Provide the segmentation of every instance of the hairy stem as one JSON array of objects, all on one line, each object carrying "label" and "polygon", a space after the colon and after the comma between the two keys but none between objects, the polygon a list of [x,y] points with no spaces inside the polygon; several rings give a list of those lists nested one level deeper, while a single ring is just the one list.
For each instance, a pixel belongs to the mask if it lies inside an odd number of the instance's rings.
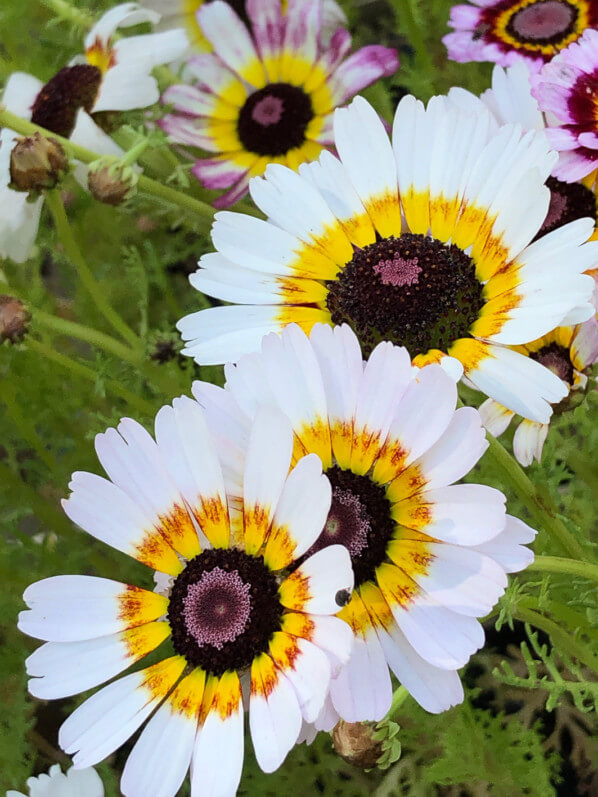
[{"label": "hairy stem", "polygon": [[569,656],[584,664],[598,674],[598,658],[582,643],[565,631],[556,623],[538,612],[518,606],[513,613],[513,617],[543,631],[549,635],[552,641],[558,645]]},{"label": "hairy stem", "polygon": [[47,202],[53,216],[58,236],[64,247],[66,255],[76,270],[81,282],[91,297],[98,309],[115,330],[133,347],[138,347],[140,342],[138,337],[108,302],[101,287],[95,279],[73,236],[59,191],[54,190],[47,193]]},{"label": "hairy stem", "polygon": [[[153,180],[140,174],[137,186],[139,192],[155,200],[180,208],[183,212],[192,217],[197,226],[203,230],[208,231],[216,211],[209,204]],[[30,136],[36,132],[57,139],[68,154],[72,157],[87,164],[99,159],[100,155],[72,142],[14,114],[0,106],[0,128],[6,127],[24,136]]]},{"label": "hairy stem", "polygon": [[490,457],[499,468],[502,474],[525,505],[540,528],[544,529],[568,555],[575,559],[584,560],[586,556],[582,547],[569,531],[558,515],[558,510],[549,497],[541,494],[512,455],[504,448],[500,442],[491,435],[487,434],[489,446],[486,456]]},{"label": "hairy stem", "polygon": [[[26,341],[28,349],[55,363],[64,369],[93,383],[97,383],[98,377],[95,371],[82,363],[78,362],[43,343],[30,337]],[[151,415],[154,411],[153,405],[149,402],[125,388],[119,382],[105,378],[101,382],[109,392],[121,399],[144,415]]]},{"label": "hairy stem", "polygon": [[534,562],[528,566],[528,570],[566,574],[598,581],[598,565],[588,562],[553,556],[536,556]]}]

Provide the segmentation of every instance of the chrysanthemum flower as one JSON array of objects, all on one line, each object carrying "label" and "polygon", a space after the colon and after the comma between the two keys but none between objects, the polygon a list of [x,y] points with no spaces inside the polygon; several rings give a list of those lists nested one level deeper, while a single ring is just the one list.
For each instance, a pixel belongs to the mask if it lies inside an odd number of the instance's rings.
[{"label": "chrysanthemum flower", "polygon": [[[97,126],[83,108],[74,103],[68,127],[64,124],[66,110],[57,103],[52,102],[42,83],[31,75],[16,72],[12,74],[7,82],[2,101],[7,109],[23,118],[42,124],[52,132],[69,136],[73,142],[90,148],[98,154],[109,155],[122,155],[122,149]],[[0,132],[0,257],[9,258],[18,263],[24,262],[30,256],[37,234],[43,201],[43,196],[29,202],[27,193],[12,190],[9,186],[11,181],[10,170],[11,154],[18,136],[11,129],[3,128]],[[81,180],[88,170],[81,165]],[[63,101],[66,95],[59,94]]]},{"label": "chrysanthemum flower", "polygon": [[[355,578],[355,592],[339,615],[352,626],[356,637],[350,661],[331,683],[329,714],[351,721],[380,720],[390,708],[392,691],[389,667],[424,709],[438,713],[463,700],[463,691],[457,671],[484,642],[483,629],[476,618],[489,613],[506,586],[506,572],[522,569],[532,560],[532,553],[520,545],[533,539],[534,531],[505,513],[505,497],[497,489],[477,484],[453,484],[471,470],[487,446],[478,411],[472,408],[455,409],[457,398],[456,382],[437,364],[414,369],[406,349],[380,342],[365,363],[356,337],[347,325],[333,328],[318,323],[308,336],[294,324],[263,339],[261,353],[246,355],[234,366],[226,366],[226,389],[197,381],[192,389],[231,464],[226,486],[233,497],[240,494],[234,464],[243,461],[245,430],[262,405],[279,407],[290,419],[295,435],[295,457],[316,452],[332,485],[332,503],[322,535],[308,553],[339,542],[350,552]],[[321,716],[319,726],[331,725]]]},{"label": "chrysanthemum flower", "polygon": [[244,706],[248,703],[250,731],[258,763],[267,772],[277,769],[297,739],[303,720],[316,717],[324,701],[333,668],[348,660],[352,639],[348,625],[333,616],[353,589],[353,576],[347,551],[340,544],[310,555],[309,551],[320,533],[330,508],[331,490],[317,456],[302,458],[289,474],[294,437],[287,419],[275,409],[262,411],[249,430],[238,505],[243,538],[233,542],[220,460],[198,404],[187,397],[159,410],[155,424],[156,442],[138,423],[127,419],[96,438],[97,454],[110,479],[83,472],[73,474],[70,497],[63,505],[68,516],[94,536],[169,577],[166,595],[103,578],[76,575],[51,577],[29,586],[23,595],[30,609],[20,614],[19,628],[27,634],[48,641],[27,659],[30,693],[44,699],[65,697],[106,682],[170,638],[170,645],[157,663],[111,682],[78,707],[60,728],[59,742],[79,768],[95,764],[118,748],[149,718],[125,765],[120,788],[126,796],[173,797],[177,792],[191,763],[192,795],[233,795],[240,779],[243,758]]},{"label": "chrysanthemum flower", "polygon": [[[492,87],[484,92],[479,98],[463,88],[455,87],[448,92],[449,99],[460,107],[478,113],[480,102],[490,111],[500,126],[509,123],[520,123],[524,130],[544,130],[546,126],[545,118],[531,89],[530,72],[524,64],[518,63],[507,69],[495,66],[492,77]],[[595,219],[595,229],[591,240],[597,240],[596,221],[598,214],[596,198],[596,174],[592,173],[581,181],[571,183],[558,179],[554,174],[559,168],[559,161],[553,170],[553,175],[545,182],[550,191],[550,202],[547,215],[538,233],[537,238],[573,220],[590,217]]]},{"label": "chrysanthemum flower", "polygon": [[137,3],[132,2],[118,5],[107,11],[91,29],[85,39],[85,53],[73,62],[80,68],[76,78],[82,92],[83,88],[90,94],[89,107],[82,102],[87,111],[126,110],[146,107],[157,102],[159,98],[158,82],[150,75],[154,67],[171,62],[181,56],[188,47],[187,37],[182,29],[135,36],[115,40],[114,35],[119,28],[125,28],[148,22],[154,24],[159,21],[161,15],[143,8]]},{"label": "chrysanthemum flower", "polygon": [[589,175],[598,168],[598,124],[596,110],[598,99],[598,31],[588,30],[579,41],[573,44],[543,68],[540,74],[533,77],[532,90],[542,110],[553,117],[547,133],[552,147],[561,153],[554,174],[562,180],[573,182]]},{"label": "chrysanthemum flower", "polygon": [[[112,42],[116,28],[157,21],[158,15],[142,9],[135,3],[126,3],[109,10],[90,31],[85,41],[86,52],[71,65],[63,68],[45,85],[27,73],[13,73],[7,82],[2,101],[8,110],[101,155],[122,155],[122,149],[94,123],[90,114],[100,111],[141,108],[154,103],[160,98],[157,83],[150,73],[154,66],[171,60],[183,51],[186,39],[180,31],[131,37]],[[0,257],[8,257],[17,262],[24,262],[30,255],[37,233],[43,198],[28,203],[27,194],[10,190],[10,156],[17,136],[13,131],[5,127],[0,133]],[[85,186],[87,169],[80,164],[74,173]]]},{"label": "chrysanthemum flower", "polygon": [[[29,797],[104,797],[104,790],[102,782],[96,771],[92,768],[78,770],[72,767],[63,775],[59,765],[55,763],[48,772],[28,779],[27,784]],[[24,793],[9,789],[6,793],[6,797],[27,797]]]},{"label": "chrysanthemum flower", "polygon": [[247,0],[247,11],[251,24],[249,30],[226,2],[216,1],[201,7],[198,13],[199,24],[215,53],[195,56],[189,60],[188,67],[197,81],[194,86],[182,85],[169,87],[163,95],[164,102],[172,104],[177,112],[165,116],[160,123],[173,141],[212,152],[212,157],[197,160],[192,171],[208,189],[228,189],[214,204],[220,207],[232,204],[246,193],[250,177],[262,174],[268,163],[281,163],[295,169],[304,161],[316,159],[324,147],[332,144],[332,111],[382,76],[393,74],[399,65],[396,51],[379,45],[366,46],[348,57],[352,37],[340,27],[327,47],[322,42],[322,0],[290,0],[283,15],[280,0]]},{"label": "chrysanthemum flower", "polygon": [[[203,34],[197,18],[197,13],[202,6],[207,4],[213,0],[143,0],[142,5],[159,13],[162,18],[158,29],[168,29],[176,27],[182,27],[186,30],[191,47],[209,51],[213,48]],[[347,20],[343,11],[334,0],[323,0],[322,7],[322,31],[326,44],[337,28],[346,24]],[[249,24],[245,0],[225,0],[244,22]],[[288,0],[281,0],[282,12],[286,11]]]},{"label": "chrysanthemum flower", "polygon": [[471,0],[467,4],[453,6],[448,24],[455,30],[443,38],[449,57],[457,62],[491,61],[505,67],[522,60],[533,70],[538,70],[558,53],[580,37],[586,29],[598,27],[598,8],[594,0]]},{"label": "chrysanthemum flower", "polygon": [[[568,396],[555,408],[557,412],[572,408],[582,396],[588,384],[588,369],[598,361],[598,324],[595,317],[581,324],[571,327],[561,327],[533,342],[518,348],[521,352],[536,360],[552,370],[563,382],[567,388]],[[549,429],[549,424],[540,424],[524,419],[518,426],[513,438],[513,451],[521,465],[528,466],[535,460],[540,462],[543,448]],[[498,403],[490,399],[481,404],[480,412],[484,425],[492,435],[498,436],[506,430],[514,414]]]},{"label": "chrysanthemum flower", "polygon": [[435,97],[426,108],[412,97],[405,97],[396,109],[392,147],[379,117],[365,100],[358,98],[335,114],[335,142],[342,162],[324,152],[318,162],[302,166],[299,175],[281,166],[268,166],[266,177],[253,180],[250,193],[269,221],[234,213],[218,213],[211,233],[218,251],[204,256],[190,283],[205,294],[247,306],[210,308],[182,319],[178,325],[187,346],[183,351],[201,363],[221,363],[256,349],[263,335],[295,322],[308,331],[315,322],[350,323],[367,353],[382,339],[407,347],[416,365],[438,360],[459,376],[462,371],[477,388],[524,416],[545,423],[550,415],[550,403],[565,397],[564,385],[546,368],[506,347],[531,341],[562,323],[579,323],[592,315],[592,279],[581,274],[598,260],[596,244],[582,244],[593,232],[593,220],[585,219],[564,226],[530,245],[548,211],[549,192],[544,183],[555,160],[542,133],[529,132],[522,137],[520,126],[506,125],[497,130],[487,110],[474,115],[454,107],[447,98]]}]

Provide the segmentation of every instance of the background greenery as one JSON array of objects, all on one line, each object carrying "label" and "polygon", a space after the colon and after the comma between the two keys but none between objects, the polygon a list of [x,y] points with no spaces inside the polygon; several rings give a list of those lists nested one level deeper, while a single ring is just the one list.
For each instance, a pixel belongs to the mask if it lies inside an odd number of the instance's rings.
[{"label": "background greenery", "polygon": [[[98,471],[92,437],[128,414],[150,427],[159,406],[189,389],[193,377],[221,381],[221,368],[199,368],[177,354],[181,345],[174,326],[179,317],[208,304],[186,282],[200,255],[211,248],[206,229],[164,207],[137,198],[117,209],[98,204],[69,181],[64,195],[75,235],[104,294],[143,342],[127,362],[100,346],[88,344],[48,323],[47,315],[78,322],[109,335],[113,333],[81,285],[59,244],[50,217],[44,214],[35,254],[24,266],[0,261],[0,292],[24,298],[33,314],[29,335],[21,344],[0,346],[0,706],[0,789],[24,788],[27,777],[47,770],[54,761],[69,766],[57,743],[57,727],[83,697],[45,703],[28,698],[23,661],[38,643],[18,633],[15,624],[24,588],[33,580],[60,573],[84,573],[113,576],[152,588],[151,572],[75,529],[59,508],[73,470]],[[361,772],[343,761],[335,754],[329,735],[321,734],[313,745],[297,747],[277,774],[261,775],[248,746],[241,795],[300,793],[334,795],[516,795],[597,795],[596,744],[592,737],[598,689],[590,668],[570,658],[572,639],[596,651],[598,608],[588,580],[529,572],[515,579],[494,615],[485,620],[488,643],[463,672],[468,697],[464,704],[440,716],[427,715],[408,697],[397,714],[403,756],[390,769]],[[396,75],[365,92],[388,119],[398,98],[408,91],[424,99],[458,84],[479,92],[490,84],[490,65],[448,63],[440,40],[446,31],[450,0],[375,2],[345,2],[356,44],[379,42],[399,47],[403,66]],[[530,468],[531,479],[557,502],[566,524],[586,546],[597,526],[596,494],[598,489],[596,391],[582,406],[557,422],[546,446],[543,464]],[[0,82],[19,69],[47,80],[81,48],[82,30],[56,17],[41,0],[4,0],[0,9]],[[177,158],[160,148],[146,153],[146,166],[155,175],[185,188],[186,172]],[[118,794],[118,778],[132,741],[98,767],[109,796]],[[126,118],[104,115],[100,121],[109,131],[130,124],[118,134],[122,143],[133,140],[143,115],[133,113]],[[565,636],[538,634],[515,618],[531,611],[545,632],[547,616],[558,623]],[[490,463],[485,461],[470,478],[506,488]],[[78,0],[76,8],[98,13],[115,2]],[[562,554],[541,531],[536,546],[537,553]],[[525,519],[525,510],[510,496],[509,511]],[[189,183],[187,190],[200,197],[199,186]]]}]

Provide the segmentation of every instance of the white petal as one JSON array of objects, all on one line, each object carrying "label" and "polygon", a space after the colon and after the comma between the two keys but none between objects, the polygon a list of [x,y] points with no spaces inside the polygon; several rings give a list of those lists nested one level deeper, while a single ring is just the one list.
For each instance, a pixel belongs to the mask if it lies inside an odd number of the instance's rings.
[{"label": "white petal", "polygon": [[[349,552],[343,545],[330,545],[312,555],[284,581],[280,588],[282,604],[289,608],[313,614],[335,614],[342,604],[336,600],[337,594],[346,592],[350,595],[353,589],[354,579]],[[306,584],[307,596],[300,590],[301,605],[297,605],[297,597],[291,585],[298,584]]]},{"label": "white petal", "polygon": [[[246,460],[243,490],[245,525],[245,545],[248,553],[254,553],[259,549],[270,526],[288,474],[293,447],[293,435],[288,419],[283,413],[273,408],[265,408],[258,411],[251,430]],[[252,520],[254,513],[261,516],[255,522],[259,525],[254,527]]]},{"label": "white petal", "polygon": [[[274,530],[280,529],[281,534],[291,542],[294,548],[286,554],[290,559],[278,567],[287,567],[293,559],[297,559],[310,548],[322,532],[330,509],[332,492],[329,480],[322,472],[322,463],[315,454],[310,454],[300,460],[290,473],[283,488],[273,519],[273,530],[267,540],[264,557],[268,564],[271,550],[274,556],[279,555],[280,538]],[[279,569],[271,564],[272,569]]]},{"label": "white petal", "polygon": [[334,707],[343,719],[349,722],[369,721],[379,721],[384,717],[390,707],[392,699],[392,687],[386,659],[374,629],[370,627],[365,636],[356,635],[351,656],[348,663],[344,666],[337,677],[331,682],[330,691]]},{"label": "white petal", "polygon": [[448,670],[435,667],[417,654],[398,627],[394,624],[387,630],[381,627],[376,630],[389,666],[401,683],[424,709],[432,713],[440,713],[463,701],[464,693],[460,678],[456,670]]},{"label": "white petal", "polygon": [[476,550],[494,559],[507,573],[520,571],[527,567],[534,559],[534,552],[524,546],[534,540],[536,531],[517,518],[507,515],[507,522],[505,528],[499,535],[485,543],[475,547]]},{"label": "white petal", "polygon": [[241,777],[244,753],[244,716],[242,700],[239,702],[236,709],[227,718],[222,718],[217,710],[211,710],[197,736],[191,764],[191,783],[192,795],[201,795],[201,797],[234,797]]},{"label": "white petal", "polygon": [[483,425],[492,436],[497,437],[501,435],[508,427],[511,420],[515,414],[493,399],[488,399],[479,406],[479,412]]},{"label": "white petal", "polygon": [[73,761],[78,768],[96,764],[115,750],[130,737],[149,715],[165,694],[148,687],[145,680],[158,670],[165,675],[160,686],[162,690],[168,690],[183,669],[184,660],[177,661],[172,659],[153,667],[126,676],[106,686],[87,700],[74,711],[61,726],[59,733],[59,742],[62,748],[70,754],[74,754]]},{"label": "white petal", "polygon": [[[127,632],[78,642],[49,642],[39,648],[27,658],[26,665],[28,675],[33,676],[28,685],[29,692],[40,699],[53,699],[65,697],[79,693],[103,683],[121,672],[155,647],[168,635],[168,628],[162,623],[163,633],[155,637],[155,645],[153,639],[155,626],[146,631],[145,625],[132,633]],[[143,637],[144,647],[138,649],[126,643],[133,637]]]},{"label": "white petal", "polygon": [[435,601],[457,613],[477,617],[483,616],[491,610],[504,592],[507,582],[503,569],[491,559],[470,548],[436,543],[428,543],[425,548],[435,557],[428,565],[426,575],[415,573],[411,576]]},{"label": "white petal", "polygon": [[541,461],[543,446],[549,431],[549,424],[541,424],[524,419],[519,425],[516,430],[513,439],[513,451],[517,459],[524,467],[531,465],[535,458],[537,462]]},{"label": "white petal", "polygon": [[289,680],[296,692],[303,719],[308,722],[313,722],[321,711],[329,686],[331,674],[331,667],[328,656],[314,644],[304,639],[296,638],[296,643],[299,649],[299,654],[293,661],[292,667],[281,668],[285,677]]},{"label": "white petal", "polygon": [[567,386],[551,371],[532,359],[503,346],[488,345],[490,355],[481,360],[476,367],[466,370],[466,375],[476,388],[514,412],[537,422],[548,423],[552,410],[549,403],[556,403],[567,395]]},{"label": "white petal", "polygon": [[142,594],[146,592],[118,582],[93,576],[65,575],[46,578],[29,586],[25,591],[23,598],[31,610],[20,612],[18,628],[30,636],[55,642],[71,642],[99,637],[125,630],[131,623],[131,616],[122,612],[123,600],[130,589]]},{"label": "white petal", "polygon": [[419,470],[425,478],[427,489],[447,486],[464,477],[475,465],[488,447],[478,411],[470,407],[463,407],[456,410],[447,428],[439,440],[420,457],[413,462],[413,468]]},{"label": "white petal", "polygon": [[281,674],[267,698],[257,693],[251,693],[249,711],[249,725],[257,762],[263,771],[267,773],[275,771],[283,762],[287,754],[296,742],[302,725],[301,711],[298,702],[298,698],[292,684]]},{"label": "white petal", "polygon": [[166,701],[148,722],[132,750],[125,765],[120,785],[123,794],[127,797],[146,794],[156,797],[172,797],[178,790],[182,784],[189,767],[197,730],[197,718],[176,712]]}]

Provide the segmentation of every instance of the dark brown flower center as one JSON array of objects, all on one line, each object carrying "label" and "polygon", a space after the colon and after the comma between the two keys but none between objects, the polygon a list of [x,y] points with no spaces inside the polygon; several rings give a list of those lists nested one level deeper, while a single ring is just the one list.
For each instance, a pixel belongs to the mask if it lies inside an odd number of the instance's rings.
[{"label": "dark brown flower center", "polygon": [[42,88],[36,98],[32,108],[31,121],[40,126],[50,131],[67,138],[72,134],[75,124],[78,111],[82,108],[90,113],[97,97],[102,75],[98,67],[87,64],[82,64],[63,68],[46,84]]},{"label": "dark brown flower center", "polygon": [[349,323],[356,333],[367,356],[378,342],[385,340],[407,347],[412,357],[432,349],[447,350],[455,340],[468,335],[484,304],[482,293],[483,287],[476,277],[474,264],[470,257],[455,245],[447,245],[425,235],[403,234],[383,239],[356,251],[353,258],[338,274],[336,280],[327,283],[328,291],[327,303],[334,324]]},{"label": "dark brown flower center", "polygon": [[190,561],[176,580],[171,592],[168,613],[174,649],[193,666],[198,666],[215,675],[221,675],[227,670],[241,670],[249,666],[256,656],[268,649],[268,643],[275,631],[279,630],[283,608],[279,600],[277,580],[260,557],[254,557],[236,549],[206,550]]},{"label": "dark brown flower center", "polygon": [[551,192],[550,206],[546,217],[536,239],[572,221],[586,217],[596,218],[596,197],[593,191],[580,183],[565,183],[551,176],[546,182]]},{"label": "dark brown flower center", "polygon": [[268,85],[250,95],[241,109],[237,125],[239,137],[245,149],[260,155],[275,156],[282,155],[303,144],[306,139],[305,135],[309,122],[314,118],[314,114],[310,97],[301,89],[286,83],[276,83]]},{"label": "dark brown flower center", "polygon": [[305,558],[332,544],[343,544],[350,552],[355,578],[355,586],[374,579],[376,567],[385,559],[387,546],[391,538],[395,525],[391,517],[391,505],[387,498],[383,487],[372,482],[368,476],[361,476],[333,465],[326,473],[333,488],[331,508],[324,529],[310,550],[305,554]]},{"label": "dark brown flower center", "polygon": [[529,356],[539,362],[568,384],[572,386],[574,379],[574,368],[571,362],[569,351],[568,349],[555,343],[552,343],[543,347]]}]

